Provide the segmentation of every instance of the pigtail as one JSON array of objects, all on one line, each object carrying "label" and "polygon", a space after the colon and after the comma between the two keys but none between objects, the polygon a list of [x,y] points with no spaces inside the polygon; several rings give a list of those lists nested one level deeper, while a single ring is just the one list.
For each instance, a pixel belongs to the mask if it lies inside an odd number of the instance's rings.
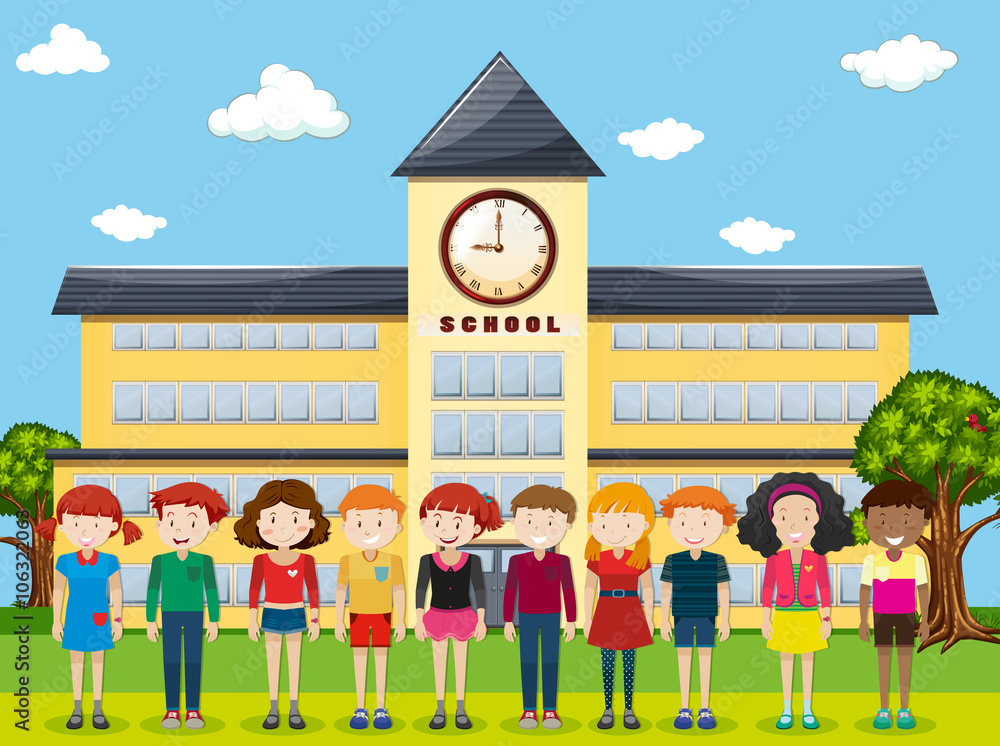
[{"label": "pigtail", "polygon": [[141,538],[143,534],[137,524],[129,520],[124,520],[120,529],[123,535],[124,545],[127,546]]},{"label": "pigtail", "polygon": [[35,531],[40,538],[50,541],[54,541],[58,524],[58,520],[54,517],[51,517],[42,521],[35,526]]},{"label": "pigtail", "polygon": [[585,549],[585,559],[589,561],[594,561],[599,560],[601,551],[601,544],[591,535],[588,539]]},{"label": "pigtail", "polygon": [[493,497],[484,495],[483,498],[485,503],[486,513],[485,519],[481,523],[486,531],[495,531],[503,525],[499,503]]},{"label": "pigtail", "polygon": [[629,566],[637,568],[645,568],[649,558],[650,552],[650,540],[645,536],[634,545],[632,553],[626,563]]}]

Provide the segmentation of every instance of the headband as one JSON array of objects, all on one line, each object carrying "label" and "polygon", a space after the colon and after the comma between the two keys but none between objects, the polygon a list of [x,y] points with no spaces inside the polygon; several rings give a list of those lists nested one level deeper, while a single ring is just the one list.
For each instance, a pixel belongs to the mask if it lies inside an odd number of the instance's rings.
[{"label": "headband", "polygon": [[808,486],[800,483],[790,483],[777,487],[772,493],[768,502],[768,513],[772,515],[773,506],[777,499],[782,496],[790,493],[799,494],[803,494],[813,499],[816,503],[818,515],[821,511],[821,502],[818,494],[815,490]]}]

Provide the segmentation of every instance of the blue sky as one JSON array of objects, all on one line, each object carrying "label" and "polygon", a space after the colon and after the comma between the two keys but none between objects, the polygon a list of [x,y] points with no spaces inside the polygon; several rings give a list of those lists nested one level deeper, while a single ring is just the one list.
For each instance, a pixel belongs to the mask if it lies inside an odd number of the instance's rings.
[{"label": "blue sky", "polygon": [[[589,246],[591,264],[921,264],[925,269],[942,316],[913,318],[911,367],[941,368],[999,390],[998,357],[982,322],[996,315],[1000,283],[992,229],[999,155],[994,142],[995,37],[1000,6],[917,1],[813,3],[743,1],[615,3],[614,10],[593,0],[510,1],[500,6],[454,2],[262,3],[231,0],[185,5],[8,0],[0,16],[0,82],[11,109],[0,121],[0,168],[9,181],[0,210],[0,274],[5,280],[0,426],[33,419],[79,433],[79,343],[70,318],[49,315],[66,264],[298,264],[321,253],[329,264],[401,264],[407,261],[405,181],[387,176],[499,49],[503,52],[608,175],[590,185]],[[243,92],[256,92],[261,69],[276,62],[307,72],[352,118],[350,131],[334,140],[264,141],[256,146],[210,135],[207,115]],[[958,66],[908,94],[868,89],[839,65],[840,57],[909,33],[958,53]],[[111,63],[104,72],[45,76],[17,70],[15,58],[47,38],[56,23],[68,23],[99,43]],[[704,142],[670,160],[636,157],[616,136],[669,116],[704,132]],[[168,220],[152,239],[123,243],[91,226],[90,218],[121,203]],[[719,238],[719,229],[750,216],[796,232],[779,252],[750,255]],[[995,539],[986,531],[968,549],[969,571],[995,561]],[[985,602],[990,594],[982,576],[971,582],[970,601]],[[214,177],[227,183],[206,202],[198,200]],[[239,172],[220,177],[232,161]]]}]

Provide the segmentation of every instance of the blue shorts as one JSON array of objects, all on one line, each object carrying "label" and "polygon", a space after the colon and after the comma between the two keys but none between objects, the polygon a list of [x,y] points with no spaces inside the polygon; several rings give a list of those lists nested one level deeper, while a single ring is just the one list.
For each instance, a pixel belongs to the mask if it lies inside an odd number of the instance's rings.
[{"label": "blue shorts", "polygon": [[260,627],[262,631],[280,634],[292,634],[305,631],[307,627],[305,611],[303,607],[290,609],[274,609],[264,607]]},{"label": "blue shorts", "polygon": [[716,630],[715,625],[715,617],[674,617],[674,643],[676,648],[689,648],[693,647],[704,648],[713,648]]}]

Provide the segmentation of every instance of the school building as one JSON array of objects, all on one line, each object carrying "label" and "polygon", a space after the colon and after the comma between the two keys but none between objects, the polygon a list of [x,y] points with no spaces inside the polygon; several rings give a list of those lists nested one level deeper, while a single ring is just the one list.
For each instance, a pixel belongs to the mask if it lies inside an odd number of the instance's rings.
[{"label": "school building", "polygon": [[[52,451],[57,495],[85,482],[108,486],[148,536],[124,549],[116,537],[108,547],[122,562],[126,626],[141,627],[150,559],[166,550],[156,535],[148,492],[186,480],[205,482],[227,497],[235,517],[270,478],[298,478],[311,483],[333,524],[329,542],[316,548],[323,626],[331,626],[338,560],[352,549],[339,529],[336,506],[350,487],[368,482],[386,485],[406,500],[405,530],[387,550],[403,556],[408,578],[408,622],[413,625],[413,584],[420,556],[431,551],[417,524],[416,508],[430,487],[462,480],[497,498],[508,516],[510,499],[533,482],[562,486],[576,496],[581,512],[559,550],[572,557],[578,589],[585,580],[586,503],[596,490],[613,481],[638,482],[656,502],[677,488],[700,483],[717,487],[740,507],[761,480],[779,471],[812,471],[834,483],[852,508],[866,489],[850,468],[855,435],[872,407],[908,369],[909,315],[937,313],[920,267],[716,267],[588,266],[587,180],[604,174],[506,59],[499,53],[394,172],[408,181],[408,267],[69,267],[52,313],[81,316],[81,449]],[[230,516],[200,549],[216,562],[224,627],[245,627],[252,552],[235,542]],[[735,528],[716,545],[730,563],[734,626],[759,626],[763,559],[736,541]],[[509,557],[523,550],[507,525],[467,548],[480,554],[487,577],[489,623],[496,626]],[[854,626],[863,547],[830,555],[835,625]],[[653,563],[678,550],[661,520],[651,533]],[[58,538],[57,555],[74,550]]]}]

